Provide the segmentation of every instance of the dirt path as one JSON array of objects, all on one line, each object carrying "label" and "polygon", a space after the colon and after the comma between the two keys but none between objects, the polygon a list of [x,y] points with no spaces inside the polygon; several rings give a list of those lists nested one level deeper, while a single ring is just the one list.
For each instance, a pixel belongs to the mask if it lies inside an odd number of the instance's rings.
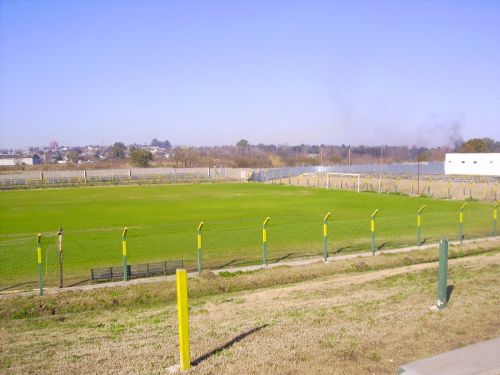
[{"label": "dirt path", "polygon": [[[354,285],[358,285],[399,275],[419,272],[423,270],[434,269],[438,268],[438,262],[432,262],[382,270],[352,274],[335,276],[330,277],[326,280],[319,280],[307,281],[297,284],[281,287],[274,289],[267,289],[251,292],[247,295],[246,302],[260,303],[271,300],[277,296],[282,297],[287,294],[292,295],[305,294],[308,290],[329,289],[338,289],[347,286]],[[500,265],[500,253],[492,255],[482,255],[453,259],[449,259],[449,267],[453,267],[454,265],[465,264],[471,265],[494,264]]]}]

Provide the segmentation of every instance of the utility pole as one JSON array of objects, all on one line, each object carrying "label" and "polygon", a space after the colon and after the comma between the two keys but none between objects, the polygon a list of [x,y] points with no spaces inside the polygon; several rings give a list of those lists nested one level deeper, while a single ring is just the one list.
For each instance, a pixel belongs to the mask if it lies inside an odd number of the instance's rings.
[{"label": "utility pole", "polygon": [[351,145],[349,145],[348,152],[348,164],[350,167],[351,163]]},{"label": "utility pole", "polygon": [[324,172],[323,171],[323,161],[322,146],[320,146],[320,164],[321,166],[320,173]]},{"label": "utility pole", "polygon": [[421,195],[420,194],[419,184],[420,180],[420,160],[419,151],[417,147],[417,196]]},{"label": "utility pole", "polygon": [[383,147],[381,144],[380,149],[380,168],[379,185],[379,193],[381,192],[382,184],[382,147]]}]

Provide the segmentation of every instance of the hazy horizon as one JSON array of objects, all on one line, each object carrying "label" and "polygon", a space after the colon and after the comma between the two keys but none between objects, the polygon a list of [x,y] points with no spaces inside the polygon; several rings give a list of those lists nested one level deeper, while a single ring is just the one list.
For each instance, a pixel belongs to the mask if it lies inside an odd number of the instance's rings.
[{"label": "hazy horizon", "polygon": [[325,2],[287,1],[260,2],[250,1],[98,1],[7,1],[0,2],[0,148],[21,148],[48,145],[52,139],[69,146],[111,144],[119,140],[127,144],[150,142],[154,137],[178,145],[207,146],[234,145],[239,139],[246,139],[252,144],[290,144],[446,146],[461,138],[500,138],[500,2],[484,1],[425,2],[381,1]]}]

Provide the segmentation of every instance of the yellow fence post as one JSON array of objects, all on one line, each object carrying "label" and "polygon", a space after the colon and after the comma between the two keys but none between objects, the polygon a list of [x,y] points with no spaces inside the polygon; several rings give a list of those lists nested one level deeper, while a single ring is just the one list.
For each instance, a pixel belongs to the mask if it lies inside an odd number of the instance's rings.
[{"label": "yellow fence post", "polygon": [[41,234],[37,234],[37,255],[38,275],[39,295],[41,296],[44,294],[43,283],[42,258],[41,239]]},{"label": "yellow fence post", "polygon": [[263,223],[262,228],[262,248],[263,266],[266,267],[267,267],[267,223],[269,222],[270,218],[271,217],[267,217]]},{"label": "yellow fence post", "polygon": [[186,371],[190,369],[191,365],[190,354],[189,322],[188,315],[188,303],[187,280],[187,271],[184,269],[177,269],[176,272],[177,296],[178,314],[179,336],[180,364],[181,371]]},{"label": "yellow fence post", "polygon": [[201,221],[198,227],[197,238],[197,249],[198,269],[198,273],[200,274],[202,270],[202,253],[201,255],[202,249],[202,228],[205,222]]},{"label": "yellow fence post", "polygon": [[128,275],[127,256],[127,245],[126,238],[128,230],[128,229],[129,228],[125,227],[122,234],[122,252],[123,272],[123,280],[126,281],[128,280]]},{"label": "yellow fence post", "polygon": [[463,229],[464,215],[463,211],[465,207],[466,207],[468,203],[466,202],[460,207],[459,222],[459,238],[461,245],[463,241]]}]

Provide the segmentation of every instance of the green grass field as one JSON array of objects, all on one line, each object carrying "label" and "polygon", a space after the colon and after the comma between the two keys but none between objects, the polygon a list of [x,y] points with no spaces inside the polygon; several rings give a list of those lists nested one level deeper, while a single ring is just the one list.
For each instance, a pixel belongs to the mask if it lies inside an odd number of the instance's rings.
[{"label": "green grass field", "polygon": [[[0,286],[36,280],[36,233],[42,233],[43,260],[47,259],[48,283],[54,286],[57,282],[57,260],[56,233],[59,226],[64,228],[65,274],[67,281],[88,278],[92,267],[102,267],[121,264],[121,230],[128,225],[128,261],[132,264],[183,258],[188,266],[194,268],[196,260],[196,229],[201,220],[205,221],[203,251],[204,265],[214,267],[230,263],[235,265],[247,262],[258,262],[261,258],[261,225],[266,216],[272,217],[268,227],[268,246],[270,260],[322,252],[322,220],[326,212],[331,211],[329,239],[330,252],[337,251],[341,253],[370,249],[370,214],[376,207],[380,210],[376,223],[377,245],[387,248],[416,244],[416,211],[423,204],[428,205],[423,217],[422,238],[432,242],[441,238],[458,239],[458,209],[463,202],[408,197],[399,195],[349,192],[300,187],[257,184],[198,184],[194,185],[127,186],[15,191],[0,191]],[[465,238],[492,235],[492,204],[470,202],[465,211]]]}]

